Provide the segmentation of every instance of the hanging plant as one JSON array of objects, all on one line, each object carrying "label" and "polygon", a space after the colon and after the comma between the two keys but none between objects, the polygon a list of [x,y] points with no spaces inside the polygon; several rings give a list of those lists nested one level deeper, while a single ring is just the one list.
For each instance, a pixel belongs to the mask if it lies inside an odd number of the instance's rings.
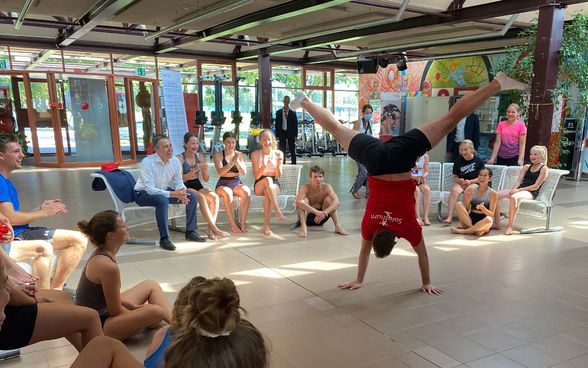
[{"label": "hanging plant", "polygon": [[[553,103],[556,104],[563,98],[571,115],[579,120],[579,124],[583,126],[588,104],[588,14],[576,13],[571,20],[565,23],[562,36],[557,83],[554,89],[550,91]],[[508,75],[518,80],[531,84],[533,77],[534,58],[536,45],[537,23],[518,34],[519,38],[526,40],[523,45],[510,47],[505,56],[499,59],[494,67],[494,72],[503,71]],[[529,109],[529,101],[523,98],[522,94],[516,93],[510,98],[521,106],[525,112]],[[550,163],[559,150],[560,138],[562,136],[563,124],[560,124],[559,137],[551,142],[557,146],[550,149]],[[567,153],[562,150],[560,153]]]}]

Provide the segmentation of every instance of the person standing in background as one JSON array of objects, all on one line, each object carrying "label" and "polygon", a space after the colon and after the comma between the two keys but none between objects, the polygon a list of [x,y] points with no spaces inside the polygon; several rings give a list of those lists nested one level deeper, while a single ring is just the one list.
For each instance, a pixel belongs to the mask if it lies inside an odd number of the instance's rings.
[{"label": "person standing in background", "polygon": [[499,123],[496,129],[496,137],[491,157],[486,164],[493,164],[495,161],[497,165],[513,166],[522,166],[524,162],[525,149],[527,129],[523,121],[519,120],[520,109],[519,105],[512,103],[507,110],[507,120]]},{"label": "person standing in background", "polygon": [[[361,133],[373,136],[372,125],[371,121],[373,112],[372,106],[366,103],[362,108],[362,116],[359,120],[354,123],[353,129]],[[361,198],[358,192],[361,187],[364,186],[366,187],[366,197],[368,196],[367,179],[368,172],[364,165],[357,161],[356,161],[358,172],[354,183],[350,191],[355,199],[359,199]]]},{"label": "person standing in background", "polygon": [[[451,156],[451,162],[455,162],[460,157],[459,148],[461,142],[467,139],[471,140],[474,146],[474,150],[477,151],[480,144],[480,126],[478,114],[472,113],[459,121],[456,127],[449,133],[447,137],[446,150],[447,154]],[[450,99],[450,108],[458,100],[457,96]]]},{"label": "person standing in background", "polygon": [[296,165],[296,141],[298,134],[298,123],[296,113],[289,109],[290,100],[290,96],[284,96],[283,101],[284,107],[276,112],[275,127],[276,136],[277,136],[279,144],[279,150],[286,154],[286,147],[287,145],[291,156],[291,163]]}]

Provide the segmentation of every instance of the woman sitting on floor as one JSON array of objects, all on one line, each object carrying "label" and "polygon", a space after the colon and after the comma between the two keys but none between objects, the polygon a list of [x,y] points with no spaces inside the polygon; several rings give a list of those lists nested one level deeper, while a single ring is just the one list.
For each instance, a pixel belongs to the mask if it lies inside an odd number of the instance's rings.
[{"label": "woman sitting on floor", "polygon": [[[61,300],[54,299],[52,303],[46,302],[41,302],[41,298],[34,287],[30,285],[19,285],[7,275],[4,262],[0,258],[0,350],[7,350],[16,349],[39,342],[64,337],[79,351],[91,341],[94,337],[102,335],[99,318],[96,312],[92,309],[68,304]],[[54,295],[66,293],[60,291],[50,290]],[[4,237],[0,243],[6,242]]]},{"label": "woman sitting on floor", "polygon": [[478,180],[478,176],[480,169],[484,167],[484,163],[476,154],[473,143],[471,140],[466,139],[460,143],[459,148],[460,155],[453,165],[453,185],[448,200],[448,210],[447,217],[441,222],[449,226],[452,222],[454,210],[459,196],[461,194],[472,184],[477,184]]},{"label": "woman sitting on floor", "polygon": [[[512,189],[506,189],[498,192],[499,199],[505,198],[509,198],[508,224],[507,226],[506,235],[512,235],[513,231],[512,227],[514,223],[518,209],[519,201],[525,199],[534,199],[538,196],[539,190],[547,178],[549,170],[546,165],[548,156],[547,147],[536,145],[531,148],[529,156],[531,163],[523,166],[519,175]],[[500,220],[500,208],[498,204],[495,216],[496,228],[499,228]]]},{"label": "woman sitting on floor", "polygon": [[[214,158],[214,162],[217,172],[220,177],[216,185],[216,192],[222,199],[225,210],[233,232],[236,233],[247,232],[247,226],[246,221],[249,208],[251,190],[241,182],[240,175],[246,175],[246,168],[242,153],[236,150],[236,137],[234,133],[230,132],[224,132],[223,139],[224,149],[220,152],[215,153]],[[236,222],[232,204],[234,196],[239,196],[240,214],[240,221],[238,226]]]},{"label": "woman sitting on floor", "polygon": [[263,231],[266,236],[273,234],[269,226],[272,208],[279,221],[286,221],[286,218],[280,210],[277,197],[280,190],[278,178],[281,176],[282,165],[284,156],[282,152],[276,149],[277,146],[275,138],[271,130],[265,129],[260,133],[259,137],[261,149],[254,151],[251,156],[253,174],[255,179],[254,188],[255,195],[264,196],[264,224]]},{"label": "woman sitting on floor", "polygon": [[452,228],[451,232],[457,234],[471,234],[481,236],[489,232],[492,226],[494,213],[496,209],[498,198],[497,192],[490,187],[492,176],[492,171],[487,168],[482,168],[478,174],[478,185],[471,185],[464,193],[464,202],[458,202],[456,206],[456,212],[461,224],[460,228]]},{"label": "woman sitting on floor", "polygon": [[219,209],[219,196],[215,193],[204,187],[200,179],[208,183],[209,177],[208,164],[206,163],[204,154],[198,153],[199,143],[198,137],[193,132],[189,132],[184,135],[183,142],[184,151],[177,156],[182,166],[182,176],[184,184],[188,190],[195,194],[202,214],[208,225],[208,238],[214,240],[218,238],[225,238],[230,236],[227,232],[220,230],[216,225],[216,221]]},{"label": "woman sitting on floor", "polygon": [[124,221],[115,211],[108,210],[97,213],[90,221],[79,221],[78,226],[96,247],[95,251],[91,254],[82,272],[76,293],[76,304],[96,309],[100,317],[105,335],[113,337],[121,341],[131,337],[143,329],[156,325],[163,321],[170,323],[171,319],[171,307],[159,284],[150,280],[144,281],[121,293],[121,273],[116,260],[116,255],[121,247],[129,238],[128,228]]}]

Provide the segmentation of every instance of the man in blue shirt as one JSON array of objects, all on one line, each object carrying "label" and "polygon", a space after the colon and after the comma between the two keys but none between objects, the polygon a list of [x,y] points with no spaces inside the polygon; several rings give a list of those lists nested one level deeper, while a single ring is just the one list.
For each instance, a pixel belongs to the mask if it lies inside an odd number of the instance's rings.
[{"label": "man in blue shirt", "polygon": [[[67,214],[66,206],[58,199],[45,200],[38,209],[30,211],[21,211],[17,190],[8,178],[13,171],[21,168],[22,160],[24,156],[17,137],[13,135],[0,138],[0,212],[8,219],[14,230],[14,236],[24,240],[44,240],[50,242],[55,250],[61,251],[50,287],[54,289],[62,289],[67,278],[79,262],[87,246],[87,238],[78,231],[40,227],[30,227],[29,223],[57,215]],[[13,242],[11,246],[16,247],[21,256],[28,252],[32,255],[37,253],[37,247]],[[30,245],[31,241],[25,243]]]}]

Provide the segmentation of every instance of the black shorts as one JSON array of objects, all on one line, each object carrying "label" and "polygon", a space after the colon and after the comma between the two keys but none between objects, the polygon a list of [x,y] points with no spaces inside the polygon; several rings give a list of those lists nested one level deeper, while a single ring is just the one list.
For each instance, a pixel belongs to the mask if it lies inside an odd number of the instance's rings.
[{"label": "black shorts", "polygon": [[306,220],[306,225],[309,226],[321,226],[325,224],[330,218],[332,216],[328,215],[319,223],[316,223],[315,221],[316,215],[313,213],[309,212],[307,215]]},{"label": "black shorts", "polygon": [[485,218],[487,216],[479,213],[471,212],[470,211],[469,216],[472,222],[472,225],[474,225]]},{"label": "black shorts", "polygon": [[405,134],[391,139],[387,142],[383,142],[376,138],[365,134],[356,134],[351,141],[348,149],[348,153],[350,157],[364,165],[370,175],[374,176],[388,174],[394,174],[410,172],[414,166],[417,158],[431,149],[431,145],[424,133],[417,129],[413,129]]},{"label": "black shorts", "polygon": [[278,179],[274,176],[266,176],[262,175],[260,178],[255,180],[254,183],[253,187],[255,191],[255,185],[260,181],[268,177],[273,179],[273,183],[277,185],[279,186],[277,187],[281,187],[281,186]]},{"label": "black shorts", "polygon": [[0,349],[4,350],[17,349],[28,345],[31,339],[33,333],[38,311],[37,304],[29,304],[31,305],[19,306],[5,306],[5,313],[6,317],[0,329]]},{"label": "black shorts", "polygon": [[53,237],[56,230],[51,228],[41,227],[28,227],[18,234],[17,237],[22,240],[42,240],[51,241]]},{"label": "black shorts", "polygon": [[518,166],[518,156],[516,156],[509,158],[503,158],[499,156],[500,157],[497,157],[496,163],[497,165],[512,166]]},{"label": "black shorts", "polygon": [[186,187],[198,191],[204,188],[204,187],[199,179],[192,179],[194,180],[189,180],[185,182],[184,183]]}]

